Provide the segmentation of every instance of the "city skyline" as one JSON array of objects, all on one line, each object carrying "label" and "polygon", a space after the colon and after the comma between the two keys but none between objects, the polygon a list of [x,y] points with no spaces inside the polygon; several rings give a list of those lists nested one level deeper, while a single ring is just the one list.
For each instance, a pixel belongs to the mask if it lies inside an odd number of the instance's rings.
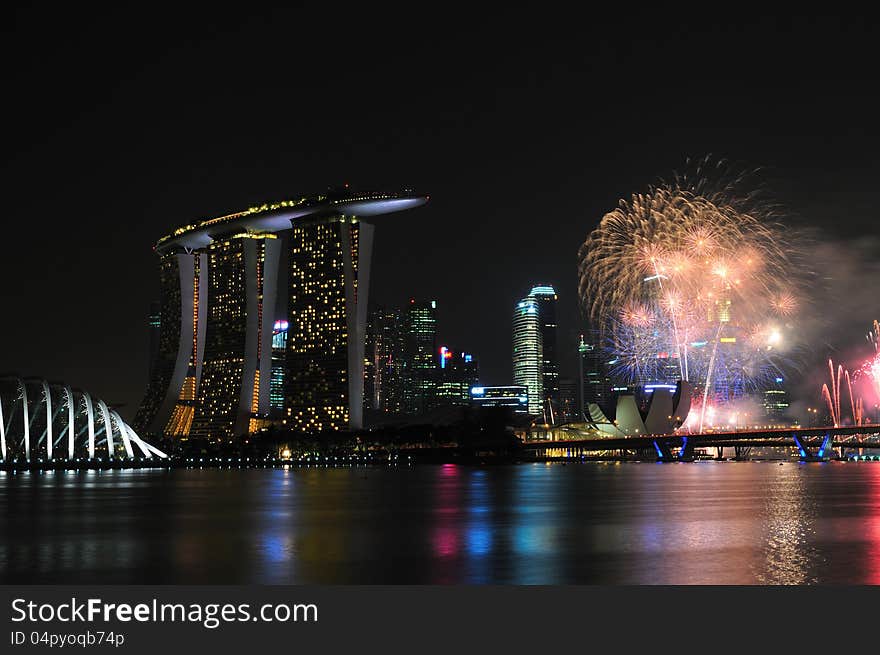
[{"label": "city skyline", "polygon": [[[389,216],[385,238],[376,243],[371,289],[376,305],[401,306],[412,296],[437,299],[441,312],[438,341],[466,345],[481,357],[481,375],[490,384],[510,383],[509,308],[538,279],[559,291],[559,352],[575,348],[584,329],[576,299],[576,247],[618,199],[708,153],[766,168],[768,185],[800,224],[823,231],[820,256],[837,279],[836,318],[814,336],[819,349],[816,376],[830,353],[837,362],[863,346],[863,335],[875,317],[875,308],[845,292],[857,278],[871,276],[878,249],[870,234],[880,196],[874,189],[879,135],[851,120],[841,123],[840,106],[860,107],[804,95],[819,82],[833,81],[845,99],[852,66],[843,70],[811,47],[819,27],[810,24],[793,44],[803,68],[766,67],[758,53],[730,55],[696,67],[747,81],[766,109],[759,127],[753,127],[746,99],[727,93],[728,84],[701,86],[701,97],[719,100],[702,122],[678,111],[693,107],[677,89],[660,87],[650,118],[619,96],[622,80],[641,79],[645,59],[659,40],[671,62],[686,51],[673,33],[645,31],[646,40],[620,56],[618,39],[597,24],[549,54],[536,47],[510,48],[508,58],[472,70],[468,62],[487,52],[475,33],[464,34],[461,50],[448,54],[433,37],[405,42],[411,56],[399,58],[397,46],[383,46],[356,61],[344,53],[322,59],[308,57],[316,43],[305,38],[281,47],[285,12],[241,21],[222,12],[211,19],[217,31],[251,45],[246,60],[223,49],[214,37],[196,30],[197,16],[182,16],[178,27],[154,27],[166,37],[161,56],[149,57],[144,35],[124,39],[112,28],[114,13],[81,27],[82,43],[67,33],[68,15],[21,9],[14,19],[15,33],[2,47],[27,51],[28,38],[40,31],[58,48],[17,68],[12,81],[25,99],[13,109],[18,124],[5,158],[11,216],[38,216],[47,236],[40,243],[41,265],[25,247],[7,253],[0,265],[17,318],[2,325],[6,371],[78,381],[133,418],[147,379],[150,344],[145,324],[159,292],[151,242],[190,220],[281,197],[292,189],[321,189],[347,182],[360,189],[404,185],[431,190],[432,198],[419,220]],[[301,85],[323,92],[342,86],[361,103],[318,108],[282,102],[232,111],[226,103],[227,88],[272,88],[282,98],[295,98],[277,84],[283,54],[302,54]],[[739,42],[736,22],[695,36],[704,46]],[[33,221],[20,220],[6,228],[10,244],[33,239]],[[387,95],[374,83],[376,71],[397,76],[400,93]],[[47,321],[64,331],[63,347],[46,349],[43,335]],[[770,21],[756,27],[756,42],[772,45],[779,25]],[[121,55],[100,70],[87,66],[110,47]],[[561,377],[576,378],[577,353],[561,359]],[[65,294],[59,283],[67,278],[92,291]],[[856,61],[861,39],[847,39]],[[45,88],[64,90],[49,101]],[[104,291],[114,302],[92,301]]]},{"label": "city skyline", "polygon": [[[331,411],[326,422],[314,408],[303,406],[299,421],[292,420],[288,410],[285,416],[284,407],[290,404],[290,383],[311,367],[295,361],[287,365],[291,355],[285,351],[280,357],[275,347],[278,325],[284,324],[284,340],[287,344],[287,326],[297,313],[293,304],[286,310],[283,298],[302,296],[312,286],[335,286],[332,280],[322,278],[312,283],[304,275],[315,264],[302,260],[301,272],[297,273],[296,257],[285,252],[283,258],[291,262],[290,281],[277,280],[279,270],[286,278],[285,265],[278,266],[279,252],[290,247],[276,241],[278,231],[290,230],[298,240],[291,252],[312,252],[323,238],[306,230],[324,229],[323,224],[336,226],[339,218],[326,214],[334,220],[319,219],[301,220],[312,214],[321,215],[327,211],[320,208],[323,195],[293,201],[284,201],[277,205],[262,204],[241,212],[188,225],[159,240],[157,249],[163,257],[160,267],[160,276],[163,286],[171,289],[172,303],[185,319],[182,324],[185,333],[173,332],[172,341],[182,343],[192,341],[192,347],[185,350],[172,347],[176,379],[169,387],[166,374],[159,373],[168,395],[162,410],[158,412],[150,398],[156,391],[149,391],[134,422],[137,428],[152,433],[162,432],[170,436],[203,436],[252,433],[268,425],[267,420],[303,430],[316,431],[331,429],[358,429],[365,426],[360,413],[371,409],[363,390],[355,380],[367,379],[362,376],[342,376],[347,392],[352,398],[349,408],[356,407],[349,422],[349,410],[341,406]],[[556,305],[559,297],[552,286],[538,281],[526,297],[518,301],[514,317],[512,340],[514,355],[512,362],[512,376],[503,380],[472,379],[474,384],[487,385],[512,383],[525,385],[529,390],[530,414],[537,415],[548,410],[544,422],[556,423],[562,420],[577,420],[577,413],[563,412],[559,390],[561,381],[569,385],[568,404],[580,408],[581,416],[589,416],[585,403],[579,400],[580,386],[586,370],[597,371],[596,364],[583,370],[584,352],[583,334],[579,335],[576,349],[565,343],[561,349],[557,345]],[[206,377],[208,384],[200,384],[206,342],[210,342],[208,361],[217,358],[217,353],[211,353],[218,341],[216,320],[212,329],[213,337],[207,337],[205,325],[213,322],[206,320],[208,302],[200,303],[200,266],[203,272],[201,284],[202,298],[218,296],[226,302],[241,302],[240,308],[216,306],[217,300],[212,303],[212,315],[222,316],[225,322],[230,315],[246,317],[248,335],[261,324],[263,334],[256,345],[257,366],[246,377],[254,382],[253,388],[236,380],[236,376],[225,370],[216,372],[214,386],[234,387],[239,398],[230,400],[230,418],[226,427],[202,415],[195,423],[195,429],[190,431],[198,407],[207,403],[225,402],[222,392],[214,401],[207,398],[211,393],[211,376]],[[415,342],[401,396],[402,402],[399,414],[413,416],[423,415],[436,406],[433,396],[437,391],[438,375],[443,370],[444,355],[453,356],[446,346],[437,351],[437,301],[416,304],[411,298],[404,311],[409,339]],[[380,311],[381,307],[368,309],[368,303],[363,303],[353,312],[330,309],[330,313],[353,314],[344,321],[351,324],[346,327],[340,323],[341,330],[354,330],[355,338],[349,341],[348,366],[353,362],[369,367],[371,355],[366,352],[360,354],[369,339],[366,313]],[[348,190],[347,183],[344,189],[325,192],[332,202],[352,203],[346,196],[355,196],[352,206],[368,215],[411,207],[411,200],[382,200],[373,199],[374,194]],[[150,352],[154,354],[164,336],[156,328],[162,322],[158,304],[152,301],[147,321]],[[360,227],[354,219],[349,222],[361,232],[369,227],[367,235],[363,240],[366,245],[365,269],[359,295],[366,296],[369,291],[369,273],[373,226],[366,224]],[[611,371],[619,353],[611,349],[607,340],[596,354],[604,360],[599,368]],[[250,307],[251,300],[245,301],[244,287],[253,288],[251,267],[259,276],[266,275],[255,282],[258,288],[256,311]],[[657,383],[674,382],[678,375],[671,375],[668,380],[662,375],[654,373],[638,384],[649,382],[652,389]],[[327,376],[323,375],[313,376],[303,388],[307,392],[328,383]],[[523,330],[519,323],[525,314],[534,314],[531,337],[520,334]],[[351,246],[345,246],[337,254],[345,260],[345,253],[352,249],[358,250],[358,236],[353,232],[344,242],[351,242]],[[215,251],[231,249],[224,257],[233,261],[233,269],[226,270],[217,260]],[[610,380],[617,385],[612,389],[618,394],[630,382],[612,371]],[[809,414],[795,416],[794,420],[811,419],[806,405],[820,404],[814,398],[798,399]],[[524,358],[516,350],[523,350],[523,339],[533,343],[537,350]],[[569,370],[576,360],[577,378],[560,377],[560,370]],[[272,406],[276,413],[270,417],[270,385],[273,395],[279,396]],[[208,225],[216,224],[210,237],[200,236]],[[388,204],[390,209],[371,209],[368,203]],[[302,307],[309,312],[314,300],[320,305],[322,299],[317,297]],[[235,352],[224,352],[218,354],[225,363]],[[224,225],[230,220],[243,225],[233,229]],[[523,370],[525,364],[536,379],[532,381]],[[191,302],[181,304],[181,291],[183,296],[192,296]],[[358,262],[354,259],[351,266],[357,279]],[[237,279],[241,289],[226,288]],[[346,281],[346,296],[356,297],[354,289],[350,292]],[[255,246],[259,252],[248,254],[247,246]],[[754,401],[763,393],[760,388],[751,396]],[[307,335],[303,333],[294,343],[302,344]],[[156,368],[154,358],[147,364],[151,371]],[[279,289],[277,303],[275,296],[275,283],[284,290]],[[785,407],[789,408],[789,393],[786,389]],[[429,339],[421,345],[421,332]],[[379,393],[373,385],[366,393]],[[663,357],[668,353],[656,352],[652,356]],[[776,377],[776,387],[782,382],[783,377]],[[167,405],[172,398],[176,399],[176,405]],[[317,250],[323,252],[326,248],[319,244]],[[243,260],[245,266],[236,274]],[[418,327],[424,320],[427,328]],[[720,341],[736,341],[728,337]],[[139,417],[146,410],[147,418]],[[185,266],[180,262],[181,258],[187,261]],[[582,324],[591,325],[587,318]],[[753,417],[758,414],[750,407]],[[637,387],[626,387],[630,392]],[[275,246],[270,255],[269,246]],[[332,398],[340,395],[333,391]],[[148,419],[152,412],[155,420]],[[547,402],[552,401],[552,411]],[[653,278],[646,278],[646,285]],[[420,312],[427,312],[422,319]],[[233,405],[241,405],[237,411]],[[157,421],[166,427],[161,429]],[[766,399],[759,404],[767,405]]]},{"label": "city skyline", "polygon": [[[557,368],[562,371],[567,372],[574,371],[575,375],[570,377],[563,374],[562,379],[568,379],[577,378],[579,373],[578,368],[580,358],[578,341],[582,339],[583,334],[579,334],[574,342],[574,349],[571,344],[567,343],[568,339],[564,339],[565,343],[560,344],[557,348],[558,352],[558,360],[562,365],[557,364]],[[156,324],[156,316],[157,304],[153,301],[144,304],[149,306],[149,311],[146,317],[145,325],[147,334],[144,340],[148,347],[151,354],[157,346],[157,336],[155,332]],[[502,385],[517,382],[515,370],[515,364],[509,368],[514,372],[506,376],[504,374],[498,375],[496,371],[503,370],[503,366],[495,366],[496,376],[494,379],[488,380],[484,375],[480,381],[480,385]],[[552,294],[554,307],[558,298],[553,286],[542,283],[536,283],[533,287],[528,297],[519,301],[519,305],[525,300],[531,299],[533,301],[548,293]],[[201,355],[197,357],[193,355],[188,361],[188,366],[184,367],[189,369],[186,378],[186,380],[194,379],[196,367],[202,366],[199,362]],[[189,387],[191,394],[195,388],[191,382],[188,386],[186,381],[182,384],[179,401],[194,401],[194,397],[189,397],[186,392]],[[268,382],[265,383],[266,388],[259,395],[263,396],[265,407],[260,406],[259,413],[263,415],[268,415],[269,389]],[[205,336],[204,331],[204,326],[202,326],[202,332],[200,338],[197,333],[193,333],[193,344],[195,350],[200,342],[202,350],[204,349]],[[193,418],[191,411],[184,419],[179,416],[169,416],[168,425],[182,421],[191,423]],[[247,431],[253,431],[259,427],[251,423],[246,427],[236,424],[235,429],[229,434],[238,433],[243,433]],[[795,399],[799,404],[808,405],[821,405],[821,403],[815,399],[796,398]],[[574,322],[582,327],[591,325],[589,320],[579,314]],[[196,272],[194,277],[198,278],[198,251],[195,255],[196,264],[190,263],[190,267]],[[432,356],[428,356],[429,350],[425,350],[425,366],[429,367],[428,360],[437,356],[431,349]],[[122,408],[119,410],[124,412],[125,403],[113,403],[113,407]],[[148,357],[146,364],[148,372],[152,367],[153,363],[152,359]],[[415,410],[410,406],[410,415],[423,413],[423,410]],[[176,268],[171,274],[176,278],[181,274]],[[237,242],[236,238],[222,242],[226,244]],[[269,345],[272,339],[271,330],[267,337]],[[179,414],[181,410],[181,406],[178,401],[178,407],[174,410]],[[534,275],[531,279],[545,279],[539,275]],[[213,428],[209,428],[206,433],[203,429],[204,436],[207,436]],[[176,429],[170,429],[169,434],[177,434]],[[138,424],[136,418],[134,422],[143,428],[148,424]],[[195,318],[196,323],[203,322],[204,318],[199,319]],[[547,397],[547,395],[542,388],[540,395]],[[557,384],[560,377],[560,373],[556,372]],[[198,309],[198,302],[190,308]],[[266,360],[271,362],[271,355],[268,355]],[[433,333],[435,342],[437,340],[436,333]],[[252,412],[257,413],[257,409],[251,408]],[[160,238],[160,243],[164,240],[169,237]],[[266,370],[271,372],[269,366],[265,366]],[[543,385],[545,376],[541,375]],[[271,345],[267,350],[271,354]],[[436,308],[436,301],[431,301],[434,305]],[[538,306],[536,302],[535,309],[537,312]],[[184,228],[181,228],[175,231],[179,232]],[[570,331],[565,337],[570,337]],[[534,407],[532,413],[537,413]],[[196,298],[199,292],[195,291]],[[193,226],[188,226],[188,230]],[[410,299],[410,304],[414,301]],[[273,310],[274,314],[278,313]],[[265,208],[265,204],[261,205]],[[333,192],[328,189],[328,192]],[[261,236],[260,240],[264,239]],[[201,311],[204,312],[204,307]],[[190,330],[191,334],[194,331]],[[188,404],[184,402],[184,405]]]},{"label": "city skyline", "polygon": [[[134,422],[139,430],[174,437],[227,438],[260,430],[270,420],[273,378],[282,378],[276,410],[282,423],[297,431],[324,431],[363,428],[364,356],[374,224],[363,220],[421,206],[428,198],[408,192],[396,193],[353,191],[346,188],[257,206],[242,211],[180,227],[157,241],[161,287],[159,344],[150,382]],[[285,353],[275,353],[276,326],[286,325]],[[148,328],[155,329],[152,316]]]},{"label": "city skyline", "polygon": [[[426,587],[537,588],[552,601],[529,615],[564,619],[592,609],[567,598],[576,586],[880,585],[880,304],[874,284],[880,277],[880,130],[874,126],[877,27],[861,17],[635,12],[609,7],[578,22],[557,8],[414,12],[379,6],[344,8],[312,4],[281,7],[138,7],[14,6],[0,29],[7,95],[2,171],[6,186],[0,270],[0,495],[7,527],[0,543],[0,577],[11,593],[11,646],[108,644],[175,650],[177,644],[291,643],[321,607],[324,651],[340,636],[388,641],[389,626],[420,627],[409,648],[432,642],[431,625],[463,644],[475,643],[470,626],[492,643],[546,640],[541,629],[486,629],[488,618]],[[372,599],[370,588],[409,585],[414,592],[397,610]],[[673,602],[667,623],[688,621]]]}]

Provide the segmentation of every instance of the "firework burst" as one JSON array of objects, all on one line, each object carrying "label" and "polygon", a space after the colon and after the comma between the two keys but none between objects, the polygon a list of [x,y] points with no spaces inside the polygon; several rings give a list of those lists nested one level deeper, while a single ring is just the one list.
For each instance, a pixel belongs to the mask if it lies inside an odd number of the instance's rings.
[{"label": "firework burst", "polygon": [[[749,389],[760,389],[768,377],[778,375],[782,350],[797,347],[797,335],[793,325],[804,304],[802,291],[807,280],[800,262],[797,234],[781,225],[779,207],[762,199],[761,189],[748,189],[754,172],[731,174],[725,163],[704,159],[692,170],[619,202],[618,207],[604,216],[580,249],[580,297],[591,322],[609,333],[610,357],[616,357],[622,351],[639,353],[640,366],[625,368],[634,375],[650,375],[653,367],[643,364],[653,350],[670,354],[678,368],[678,377],[703,387],[703,408],[720,393],[730,399]],[[654,328],[633,334],[634,326]],[[767,324],[775,316],[778,322]]]},{"label": "firework burst", "polygon": [[866,335],[867,340],[872,346],[874,352],[872,357],[862,364],[856,372],[854,376],[854,380],[859,380],[866,379],[870,381],[870,385],[875,397],[875,401],[880,401],[880,323],[875,320],[872,327],[872,331]]},{"label": "firework burst", "polygon": [[843,424],[843,416],[841,412],[841,403],[843,384],[845,383],[851,416],[853,425],[863,425],[863,401],[861,397],[855,397],[853,392],[852,381],[849,371],[839,364],[835,372],[833,361],[829,359],[828,364],[830,387],[827,383],[822,385],[821,392],[822,399],[826,402],[833,425],[837,427]]}]

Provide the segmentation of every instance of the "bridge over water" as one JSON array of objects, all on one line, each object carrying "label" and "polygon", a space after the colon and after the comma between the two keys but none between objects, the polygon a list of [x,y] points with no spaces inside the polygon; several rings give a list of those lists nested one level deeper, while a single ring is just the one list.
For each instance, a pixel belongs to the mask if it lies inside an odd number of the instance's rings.
[{"label": "bridge over water", "polygon": [[738,454],[754,447],[778,447],[797,448],[802,461],[820,461],[829,459],[834,449],[880,449],[880,423],[871,425],[730,431],[719,431],[696,434],[676,434],[621,437],[604,437],[534,440],[523,442],[522,449],[540,456],[578,458],[585,455],[606,452],[622,457],[629,453],[653,452],[658,461],[693,461],[695,448],[715,448],[734,447]]}]

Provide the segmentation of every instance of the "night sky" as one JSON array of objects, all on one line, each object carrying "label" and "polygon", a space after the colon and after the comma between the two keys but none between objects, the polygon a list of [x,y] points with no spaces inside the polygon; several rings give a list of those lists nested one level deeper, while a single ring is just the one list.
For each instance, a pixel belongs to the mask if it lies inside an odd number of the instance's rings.
[{"label": "night sky", "polygon": [[[440,342],[471,351],[480,358],[483,383],[509,383],[512,305],[536,282],[553,283],[560,295],[561,346],[572,348],[582,326],[576,298],[577,247],[615,202],[708,153],[765,169],[768,186],[799,223],[819,229],[826,247],[815,261],[837,290],[824,302],[815,357],[862,346],[871,320],[880,315],[875,289],[880,132],[876,127],[876,37],[863,19],[675,18],[664,15],[591,16],[587,25],[568,15],[442,13],[347,15],[341,8],[322,14],[300,9],[262,14],[174,14],[23,9],[8,18],[0,44],[4,68],[2,311],[0,322],[0,371],[59,379],[89,390],[133,414],[146,385],[149,304],[159,296],[154,241],[181,224],[343,184],[362,189],[414,188],[432,196],[428,206],[378,220],[370,303],[403,304],[411,297],[438,300]],[[563,373],[573,373],[574,357],[563,363]]]}]

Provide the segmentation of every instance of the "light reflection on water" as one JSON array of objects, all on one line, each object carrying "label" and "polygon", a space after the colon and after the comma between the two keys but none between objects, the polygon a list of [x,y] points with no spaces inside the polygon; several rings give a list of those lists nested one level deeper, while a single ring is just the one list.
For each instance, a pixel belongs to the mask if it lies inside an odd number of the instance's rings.
[{"label": "light reflection on water", "polygon": [[775,473],[762,487],[762,494],[765,499],[764,519],[761,534],[763,561],[751,564],[757,581],[763,584],[806,584],[818,582],[823,557],[814,545],[816,532],[814,524],[818,516],[816,502],[811,488],[807,485],[804,465],[791,464],[786,471],[784,466],[771,469]]},{"label": "light reflection on water", "polygon": [[867,541],[869,545],[865,563],[865,584],[880,585],[880,468],[873,468],[870,472],[868,492],[870,508],[869,515],[865,529],[867,533]]},{"label": "light reflection on water", "polygon": [[745,584],[880,583],[880,464],[702,463],[684,464],[589,464],[471,467],[454,465],[399,468],[125,471],[0,475],[0,504],[5,520],[0,549],[0,583],[221,583],[634,584]]}]

